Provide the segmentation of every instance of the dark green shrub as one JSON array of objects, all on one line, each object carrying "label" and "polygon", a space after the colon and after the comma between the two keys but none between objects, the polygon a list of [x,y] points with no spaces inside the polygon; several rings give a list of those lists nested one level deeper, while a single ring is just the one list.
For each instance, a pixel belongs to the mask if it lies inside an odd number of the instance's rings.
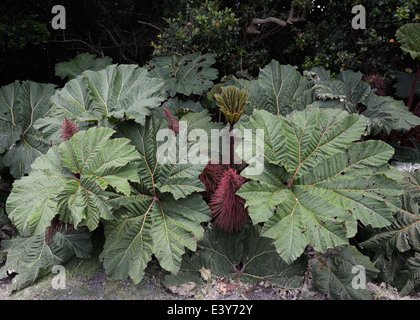
[{"label": "dark green shrub", "polygon": [[237,71],[252,68],[258,69],[255,64],[260,65],[266,61],[267,57],[267,51],[263,49],[254,49],[252,43],[243,38],[242,25],[240,16],[236,15],[231,8],[227,7],[218,6],[215,1],[207,1],[199,5],[193,5],[187,4],[184,12],[179,11],[177,17],[164,19],[168,25],[152,44],[155,50],[153,55],[163,55],[175,53],[184,55],[199,51],[205,53],[211,53],[217,61],[217,68],[225,74],[233,73]]}]

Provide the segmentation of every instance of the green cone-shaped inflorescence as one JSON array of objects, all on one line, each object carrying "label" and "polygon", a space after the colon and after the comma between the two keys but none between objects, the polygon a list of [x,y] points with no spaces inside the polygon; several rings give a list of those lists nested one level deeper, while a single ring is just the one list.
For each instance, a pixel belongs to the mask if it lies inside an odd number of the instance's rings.
[{"label": "green cone-shaped inflorescence", "polygon": [[220,94],[214,94],[217,104],[226,117],[230,124],[235,124],[240,118],[242,114],[246,108],[246,102],[248,98],[248,92],[235,86],[221,87],[222,93]]}]

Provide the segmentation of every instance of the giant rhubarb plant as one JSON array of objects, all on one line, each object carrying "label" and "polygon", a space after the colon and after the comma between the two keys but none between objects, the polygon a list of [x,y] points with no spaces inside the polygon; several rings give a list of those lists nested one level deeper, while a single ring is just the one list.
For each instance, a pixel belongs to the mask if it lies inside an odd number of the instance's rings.
[{"label": "giant rhubarb plant", "polygon": [[365,129],[367,123],[360,116],[335,109],[321,109],[308,107],[305,111],[295,112],[287,117],[277,116],[264,111],[255,111],[250,119],[249,128],[264,129],[265,160],[264,171],[260,174],[246,177],[254,180],[243,185],[237,194],[245,199],[253,224],[264,222],[262,235],[273,239],[278,252],[286,262],[295,261],[304,251],[306,246],[310,244],[317,252],[326,252],[327,249],[348,243],[348,239],[356,234],[358,221],[364,225],[371,225],[376,228],[392,224],[392,212],[401,206],[399,195],[403,192],[398,181],[401,177],[397,169],[390,167],[387,162],[393,153],[393,148],[380,141],[353,142],[359,140]]},{"label": "giant rhubarb plant", "polygon": [[[158,152],[157,132],[168,125],[164,118],[155,116],[147,118],[144,127],[133,121],[126,121],[115,126],[124,138],[113,137],[115,131],[109,128],[93,128],[75,133],[76,127],[68,120],[63,123],[63,134],[69,139],[50,149],[46,155],[41,156],[34,162],[30,175],[15,182],[13,190],[7,201],[8,215],[22,235],[7,244],[3,253],[7,255],[7,268],[22,273],[22,281],[18,288],[28,285],[38,277],[51,271],[51,266],[63,260],[60,256],[61,252],[55,253],[65,241],[70,248],[78,245],[71,229],[66,242],[66,234],[55,230],[52,235],[49,231],[52,225],[67,226],[71,228],[95,230],[101,222],[105,224],[106,239],[102,256],[107,273],[115,278],[125,278],[129,275],[137,284],[141,279],[147,263],[155,255],[164,269],[177,273],[185,247],[195,251],[197,241],[205,234],[201,223],[210,220],[210,210],[197,191],[205,191],[199,177],[205,165],[170,163],[166,164],[161,161],[162,154]],[[27,247],[25,259],[12,259],[19,245]],[[202,114],[197,117],[189,117],[189,123],[194,119],[200,121],[211,118]],[[73,256],[82,257],[84,249],[73,248]]]},{"label": "giant rhubarb plant", "polygon": [[135,165],[129,162],[140,158],[133,146],[128,145],[128,140],[121,138],[109,140],[115,132],[108,128],[95,128],[76,133],[72,125],[68,123],[63,125],[64,133],[74,135],[68,140],[49,149],[47,153],[38,157],[32,165],[32,170],[29,175],[15,181],[12,191],[7,201],[7,209],[9,217],[19,231],[19,235],[12,239],[2,243],[3,248],[2,255],[7,255],[7,262],[0,272],[0,278],[5,277],[10,270],[19,274],[11,290],[22,288],[29,285],[39,277],[48,274],[56,264],[63,264],[74,258],[85,258],[90,256],[92,249],[88,229],[92,230],[97,227],[101,219],[113,219],[112,206],[108,203],[109,195],[107,189],[127,195],[130,191],[129,181],[139,181]]},{"label": "giant rhubarb plant", "polygon": [[115,132],[110,128],[93,128],[86,131],[78,132],[71,139],[51,148],[46,155],[38,157],[33,164],[31,174],[16,181],[13,186],[13,190],[8,199],[7,206],[9,217],[22,234],[35,235],[43,232],[50,224],[52,219],[58,214],[61,221],[77,226],[84,225],[93,231],[97,226],[101,218],[112,219],[112,208],[108,201],[109,197],[105,191],[108,186],[124,194],[128,194],[130,190],[129,181],[139,181],[135,165],[129,162],[139,158],[139,156],[134,147],[129,145],[127,139],[109,139]]},{"label": "giant rhubarb plant", "polygon": [[181,164],[177,161],[173,163],[166,163],[162,161],[163,153],[159,152],[159,143],[156,137],[159,130],[168,127],[168,122],[161,117],[153,116],[147,118],[144,126],[131,122],[127,122],[117,125],[118,131],[125,137],[132,141],[140,155],[140,159],[137,163],[140,183],[132,183],[130,194],[126,194],[115,197],[111,202],[118,209],[116,218],[106,223],[106,240],[102,256],[107,273],[116,279],[126,279],[129,275],[135,283],[140,282],[148,262],[152,259],[152,255],[156,256],[161,266],[166,270],[175,273],[180,269],[181,257],[185,251],[185,247],[191,250],[196,250],[196,241],[202,237],[204,233],[201,223],[210,220],[210,213],[207,205],[196,191],[204,191],[204,187],[198,177],[204,169],[204,165]]}]

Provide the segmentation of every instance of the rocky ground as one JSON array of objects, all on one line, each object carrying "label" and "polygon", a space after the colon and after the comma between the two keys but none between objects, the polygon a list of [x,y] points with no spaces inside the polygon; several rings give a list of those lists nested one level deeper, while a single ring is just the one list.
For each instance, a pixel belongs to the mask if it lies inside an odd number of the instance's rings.
[{"label": "rocky ground", "polygon": [[[198,287],[193,283],[187,283],[178,287],[167,287],[163,284],[161,271],[152,268],[146,274],[142,282],[135,286],[130,280],[120,281],[109,279],[99,263],[90,263],[78,267],[70,272],[66,277],[65,289],[53,289],[52,284],[53,275],[43,279],[28,288],[10,294],[9,290],[13,280],[12,277],[0,281],[0,300],[188,300],[313,300],[326,300],[325,295],[307,290],[285,290],[263,281],[253,285],[244,284],[220,278],[214,279],[204,287]],[[400,297],[395,289],[388,287],[383,284],[376,284],[372,282],[367,285],[375,300],[420,300],[420,292],[404,297]]]}]

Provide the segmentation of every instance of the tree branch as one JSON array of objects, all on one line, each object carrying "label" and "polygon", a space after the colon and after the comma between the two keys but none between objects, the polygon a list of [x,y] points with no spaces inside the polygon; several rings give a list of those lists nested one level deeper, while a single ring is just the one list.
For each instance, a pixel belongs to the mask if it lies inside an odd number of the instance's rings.
[{"label": "tree branch", "polygon": [[287,25],[306,20],[306,10],[304,9],[301,15],[297,17],[294,17],[295,11],[294,7],[292,6],[289,13],[288,17],[286,21],[280,18],[273,17],[269,17],[264,19],[254,18],[252,19],[251,23],[246,30],[246,33],[251,35],[254,34],[258,34],[261,32],[257,29],[257,25],[268,23],[274,23],[279,25],[282,27],[287,27]]},{"label": "tree branch", "polygon": [[142,21],[138,20],[140,21],[136,21],[140,24],[142,24],[147,25],[157,30],[161,33],[163,33],[163,30],[156,26],[150,23]]}]

